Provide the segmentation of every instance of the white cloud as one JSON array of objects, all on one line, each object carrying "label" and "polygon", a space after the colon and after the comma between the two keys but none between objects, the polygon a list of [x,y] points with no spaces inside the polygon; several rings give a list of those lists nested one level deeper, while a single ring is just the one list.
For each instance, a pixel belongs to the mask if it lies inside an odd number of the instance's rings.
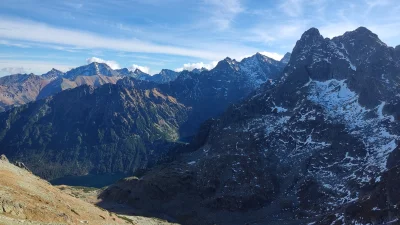
[{"label": "white cloud", "polygon": [[327,24],[319,28],[321,35],[323,35],[325,37],[332,38],[343,34],[347,31],[351,31],[356,29],[359,25],[346,21],[343,22]]},{"label": "white cloud", "polygon": [[226,30],[230,27],[231,23],[236,16],[238,14],[244,11],[244,10],[240,2],[240,0],[203,0],[204,3],[209,6],[206,10],[210,12],[211,16],[210,21],[211,19],[212,24],[216,25],[218,29],[222,30]]},{"label": "white cloud", "polygon": [[365,0],[365,2],[368,6],[368,8],[366,12],[366,14],[370,13],[375,7],[387,6],[388,5],[391,3],[391,0]]},{"label": "white cloud", "polygon": [[22,67],[4,67],[6,68],[2,68],[0,71],[1,73],[8,74],[21,74],[26,73],[25,69]]},{"label": "white cloud", "polygon": [[0,44],[2,45],[16,47],[24,48],[28,48],[31,46],[24,44],[19,43],[15,43],[5,40],[0,40]]},{"label": "white cloud", "polygon": [[[72,46],[85,49],[97,48],[129,52],[159,53],[193,57],[209,59],[216,59],[216,52],[190,48],[176,47],[169,45],[161,45],[139,40],[134,38],[130,39],[112,38],[80,30],[76,30],[59,28],[40,23],[34,22],[29,20],[13,19],[5,17],[0,17],[0,30],[5,30],[8,32],[0,32],[0,38],[27,41],[42,43]],[[31,35],[26,35],[28,33]]]},{"label": "white cloud", "polygon": [[5,58],[3,59],[0,58],[0,68],[4,68],[0,71],[0,76],[7,75],[9,75],[11,70],[8,69],[8,72],[6,68],[23,68],[23,72],[25,73],[29,73],[42,74],[47,72],[54,68],[64,72],[76,67],[76,65],[72,65],[64,64],[59,63],[50,61],[26,60],[10,60]]},{"label": "white cloud", "polygon": [[279,61],[280,60],[285,56],[283,55],[278,53],[272,52],[262,51],[264,52],[259,52],[259,53],[268,57]]},{"label": "white cloud", "polygon": [[91,58],[86,59],[87,64],[89,64],[93,62],[101,63],[105,63],[106,64],[112,69],[120,69],[120,66],[116,61],[106,60],[99,58],[95,57],[91,57]]},{"label": "white cloud", "polygon": [[242,36],[239,37],[244,40],[254,42],[269,44],[276,42],[286,41],[294,44],[296,39],[300,38],[301,34],[310,27],[310,22],[306,20],[296,19],[297,20],[290,19],[292,20],[287,20],[283,22],[278,22],[272,25],[268,24],[259,24],[253,27],[247,32]]},{"label": "white cloud", "polygon": [[191,70],[196,69],[207,68],[205,69],[210,70],[214,68],[218,63],[218,61],[213,61],[212,63],[206,64],[202,62],[194,63],[188,63],[183,65],[183,67],[175,69],[175,71],[180,72],[184,70],[193,71]]},{"label": "white cloud", "polygon": [[149,74],[150,72],[150,68],[145,66],[141,66],[134,64],[132,66],[127,69],[131,71],[136,71],[134,70],[138,69],[143,72]]},{"label": "white cloud", "polygon": [[[270,58],[274,59],[278,61],[282,59],[284,55],[277,53],[273,52],[261,51],[263,52],[258,52],[261,54]],[[252,56],[254,55],[247,55],[237,58],[237,60],[241,61],[245,58],[247,58]]]}]

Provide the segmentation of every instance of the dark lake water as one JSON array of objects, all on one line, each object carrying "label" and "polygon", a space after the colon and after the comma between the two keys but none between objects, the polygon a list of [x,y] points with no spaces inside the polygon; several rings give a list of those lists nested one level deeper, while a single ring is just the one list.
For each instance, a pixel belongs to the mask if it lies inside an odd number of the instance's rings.
[{"label": "dark lake water", "polygon": [[88,174],[90,175],[78,176],[70,176],[54,179],[49,182],[53,185],[59,185],[78,186],[100,188],[101,188],[112,184],[123,178],[127,177],[127,175],[125,174],[102,174],[98,175],[92,174]]}]

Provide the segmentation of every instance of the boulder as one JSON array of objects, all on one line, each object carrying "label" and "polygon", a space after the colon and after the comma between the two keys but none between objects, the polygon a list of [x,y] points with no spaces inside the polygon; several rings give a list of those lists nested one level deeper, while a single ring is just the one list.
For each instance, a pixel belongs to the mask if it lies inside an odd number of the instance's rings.
[{"label": "boulder", "polygon": [[9,162],[8,158],[3,154],[1,155],[0,156],[0,161],[2,161]]},{"label": "boulder", "polygon": [[14,164],[15,165],[18,167],[19,167],[28,171],[30,171],[28,168],[28,166],[27,168],[23,162],[16,161]]}]

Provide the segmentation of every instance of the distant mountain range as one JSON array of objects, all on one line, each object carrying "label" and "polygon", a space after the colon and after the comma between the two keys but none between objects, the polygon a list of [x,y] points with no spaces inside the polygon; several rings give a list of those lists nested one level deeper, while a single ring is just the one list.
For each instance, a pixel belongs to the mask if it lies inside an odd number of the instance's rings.
[{"label": "distant mountain range", "polygon": [[[3,81],[10,80],[6,85],[19,87],[20,85],[34,81],[45,83],[41,85],[30,85],[21,92],[27,95],[35,87],[33,96],[25,102],[38,100],[9,110],[0,114],[0,153],[4,153],[11,159],[24,161],[35,173],[48,179],[69,175],[76,175],[90,173],[110,173],[119,172],[130,173],[150,167],[167,156],[169,150],[183,145],[178,141],[189,138],[196,133],[201,123],[208,119],[219,115],[231,104],[241,100],[265,82],[273,83],[280,78],[281,73],[286,64],[258,54],[238,62],[229,58],[220,61],[214,69],[190,72],[186,71],[179,73],[169,70],[162,70],[160,74],[150,76],[138,70],[132,71],[125,69],[113,70],[105,64],[93,63],[63,73],[53,70],[41,76],[31,75],[14,75],[2,78]],[[18,76],[29,76],[22,83]]]},{"label": "distant mountain range", "polygon": [[[164,69],[159,74],[150,75],[139,70],[131,71],[126,68],[114,70],[110,68],[107,64],[94,62],[87,65],[78,67],[64,73],[53,68],[53,69],[46,73],[41,75],[27,74],[17,74],[0,77],[0,112],[4,111],[14,106],[22,105],[35,100],[42,99],[64,90],[77,87],[85,84],[96,87],[109,83],[115,84],[116,82],[124,77],[131,77],[140,80],[144,80],[154,82],[159,84],[171,82],[177,78],[180,73],[172,70]],[[197,74],[208,70],[204,68],[191,70],[191,72]],[[282,62],[286,60],[283,58]]]}]

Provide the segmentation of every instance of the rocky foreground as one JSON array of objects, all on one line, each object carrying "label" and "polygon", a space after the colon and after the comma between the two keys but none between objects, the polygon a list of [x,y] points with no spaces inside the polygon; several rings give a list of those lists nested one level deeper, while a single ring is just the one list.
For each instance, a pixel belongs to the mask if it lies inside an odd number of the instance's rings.
[{"label": "rocky foreground", "polygon": [[[64,186],[59,188],[52,186],[48,182],[37,177],[27,170],[10,163],[5,156],[2,155],[0,161],[0,225],[28,224],[31,225],[54,224],[93,224],[97,225],[126,224],[155,225],[167,225],[168,223],[157,219],[141,217],[127,216],[118,215],[97,207],[90,203],[78,198],[81,195],[75,195],[80,191],[76,188],[74,192],[69,192],[72,188]],[[86,189],[83,193],[89,193]]]}]

